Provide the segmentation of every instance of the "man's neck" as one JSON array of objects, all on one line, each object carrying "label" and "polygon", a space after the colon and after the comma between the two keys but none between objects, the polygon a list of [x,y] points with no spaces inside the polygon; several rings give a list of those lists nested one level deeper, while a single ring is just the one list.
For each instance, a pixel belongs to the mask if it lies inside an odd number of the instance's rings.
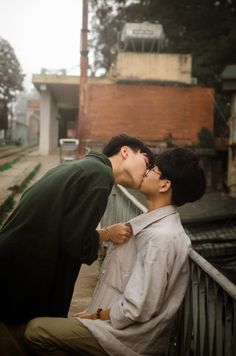
[{"label": "man's neck", "polygon": [[172,204],[170,200],[168,199],[162,198],[164,199],[158,198],[160,199],[148,199],[147,197],[147,205],[148,211],[152,211]]},{"label": "man's neck", "polygon": [[114,178],[116,184],[121,184],[122,182],[122,171],[120,165],[120,161],[119,157],[115,156],[111,156],[113,157],[108,157],[109,161],[110,160],[112,167],[113,174]]}]

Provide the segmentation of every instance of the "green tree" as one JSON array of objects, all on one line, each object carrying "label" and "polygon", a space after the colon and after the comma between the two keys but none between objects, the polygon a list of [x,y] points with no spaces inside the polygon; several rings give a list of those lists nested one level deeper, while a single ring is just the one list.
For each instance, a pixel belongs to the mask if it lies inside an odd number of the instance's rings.
[{"label": "green tree", "polygon": [[16,98],[17,93],[23,89],[22,85],[24,77],[19,63],[17,59],[14,51],[9,42],[4,39],[0,37],[0,130],[7,130],[8,126],[8,107],[11,102]]},{"label": "green tree", "polygon": [[214,137],[212,133],[208,128],[204,127],[202,127],[198,134],[199,141],[197,146],[201,148],[213,148],[214,146]]},{"label": "green tree", "polygon": [[93,17],[92,24],[93,39],[92,44],[95,50],[95,69],[100,68],[108,70],[112,63],[112,50],[117,42],[117,34],[122,28],[125,22],[137,22],[148,21],[153,23],[159,22],[163,25],[168,41],[168,45],[164,52],[171,53],[188,53],[192,54],[193,62],[193,76],[197,77],[200,85],[213,86],[218,90],[220,89],[220,75],[225,66],[236,62],[236,49],[235,45],[236,41],[236,7],[235,0],[180,0],[135,0],[131,1],[125,0],[98,0],[92,2]]},{"label": "green tree", "polygon": [[[115,1],[111,0],[93,0],[91,4],[93,16],[92,17],[92,37],[90,40],[90,45],[93,51],[94,55],[94,61],[92,71],[95,72],[99,69],[109,70],[112,63],[112,48],[116,45],[117,41],[117,35],[124,25],[126,16],[124,14],[122,10],[126,9],[125,8],[126,0],[120,0]],[[125,16],[122,18],[123,14]]]}]

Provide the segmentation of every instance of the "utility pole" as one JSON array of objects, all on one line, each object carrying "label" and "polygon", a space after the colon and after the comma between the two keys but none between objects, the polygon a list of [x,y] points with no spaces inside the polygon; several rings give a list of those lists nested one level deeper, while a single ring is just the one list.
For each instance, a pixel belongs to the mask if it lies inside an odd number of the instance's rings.
[{"label": "utility pole", "polygon": [[87,118],[87,81],[88,59],[88,0],[83,0],[82,28],[81,31],[81,39],[80,62],[80,77],[79,100],[79,110],[78,125],[79,147],[79,155],[84,157],[85,151],[85,145]]}]

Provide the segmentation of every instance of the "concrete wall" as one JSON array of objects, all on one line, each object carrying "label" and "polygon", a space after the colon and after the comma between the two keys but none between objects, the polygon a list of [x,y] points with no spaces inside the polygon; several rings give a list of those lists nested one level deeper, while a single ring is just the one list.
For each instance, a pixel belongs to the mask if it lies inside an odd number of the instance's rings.
[{"label": "concrete wall", "polygon": [[27,101],[27,115],[28,135],[28,143],[31,144],[35,144],[35,145],[39,143],[39,130],[40,110],[40,104],[39,100],[32,100],[32,99]]},{"label": "concrete wall", "polygon": [[87,140],[98,142],[106,142],[112,136],[123,132],[135,136],[142,138],[143,140],[153,142],[165,140],[171,133],[176,144],[190,144],[198,141],[198,133],[202,127],[206,127],[213,132],[214,93],[213,89],[192,87],[172,87],[149,85],[125,85],[109,84],[101,85],[89,84],[88,91],[88,99]]},{"label": "concrete wall", "polygon": [[39,142],[39,119],[33,115],[29,117],[28,130],[28,143],[31,145],[37,145]]},{"label": "concrete wall", "polygon": [[46,90],[41,92],[40,101],[40,131],[39,150],[40,154],[45,155],[49,154],[55,150],[58,144],[58,130],[57,111],[57,107],[55,102],[52,96],[48,90]]},{"label": "concrete wall", "polygon": [[192,60],[191,55],[183,54],[184,55],[176,54],[166,54],[146,53],[142,53],[122,52],[117,54],[116,66],[111,72],[112,77],[123,80],[136,80],[146,80],[173,81],[190,84],[192,83],[191,70],[192,72]]},{"label": "concrete wall", "polygon": [[28,126],[20,122],[15,121],[14,120],[12,124],[11,137],[12,141],[21,145],[27,145],[28,143]]}]

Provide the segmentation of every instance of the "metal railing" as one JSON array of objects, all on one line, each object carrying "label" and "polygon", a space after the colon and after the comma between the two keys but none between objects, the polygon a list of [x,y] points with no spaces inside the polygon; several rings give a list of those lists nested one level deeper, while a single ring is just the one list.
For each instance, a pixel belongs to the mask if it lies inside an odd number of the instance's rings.
[{"label": "metal railing", "polygon": [[[236,286],[209,263],[192,249],[190,249],[190,280],[184,301],[177,315],[168,353],[169,356],[236,356]],[[119,186],[112,191],[110,196],[106,212],[101,222],[101,226],[108,226],[115,223],[127,221],[138,215],[147,211],[147,209],[122,187]]]}]

